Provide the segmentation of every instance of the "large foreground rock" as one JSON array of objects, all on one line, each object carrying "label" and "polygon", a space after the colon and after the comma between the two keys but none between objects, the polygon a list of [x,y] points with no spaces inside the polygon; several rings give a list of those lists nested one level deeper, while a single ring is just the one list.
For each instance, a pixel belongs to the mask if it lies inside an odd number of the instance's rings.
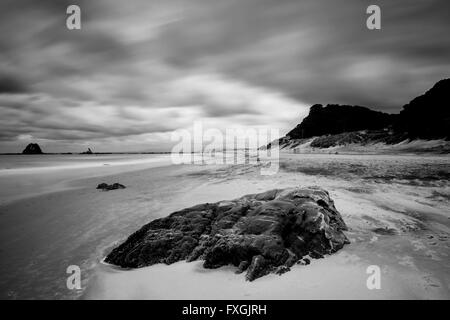
[{"label": "large foreground rock", "polygon": [[238,271],[247,271],[246,278],[251,281],[270,272],[282,273],[288,271],[291,266],[298,262],[303,264],[310,261],[304,256],[319,258],[337,251],[349,242],[343,232],[347,228],[341,216],[334,206],[327,191],[319,188],[292,188],[281,190],[271,190],[263,193],[249,195],[233,200],[202,204],[176,212],[164,218],[154,220],[133,234],[122,244],[113,250],[106,258],[105,262],[127,268],[137,268],[160,263],[170,264],[182,260],[192,261],[202,259],[206,268],[216,268],[231,264],[238,267]]}]

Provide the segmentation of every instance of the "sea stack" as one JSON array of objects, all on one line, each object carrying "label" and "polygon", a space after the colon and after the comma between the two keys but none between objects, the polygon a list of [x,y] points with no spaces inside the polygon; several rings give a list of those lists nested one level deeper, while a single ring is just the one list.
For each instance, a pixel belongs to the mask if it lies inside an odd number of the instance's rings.
[{"label": "sea stack", "polygon": [[84,152],[80,153],[83,154],[93,154],[93,152],[89,147],[88,150]]},{"label": "sea stack", "polygon": [[43,153],[40,147],[37,143],[29,143],[26,148],[22,151],[22,154],[43,154]]}]

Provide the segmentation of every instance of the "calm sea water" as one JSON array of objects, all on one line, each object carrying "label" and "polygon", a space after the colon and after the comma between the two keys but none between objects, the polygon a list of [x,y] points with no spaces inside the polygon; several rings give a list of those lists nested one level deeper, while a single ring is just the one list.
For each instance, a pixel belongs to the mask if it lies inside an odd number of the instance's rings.
[{"label": "calm sea water", "polygon": [[83,178],[113,174],[119,172],[136,170],[163,165],[169,163],[170,159],[169,155],[137,154],[139,155],[123,154],[125,155],[0,155],[0,204],[14,200],[21,199],[33,195],[38,195],[42,193],[66,189],[70,187],[70,182],[76,180]]},{"label": "calm sea water", "polygon": [[[89,270],[94,260],[97,264],[102,253],[97,251],[97,247],[112,243],[112,239],[106,240],[109,232],[122,225],[123,229],[132,231],[122,224],[129,218],[131,229],[139,221],[131,208],[135,205],[133,187],[137,186],[128,179],[119,180],[131,188],[117,193],[102,193],[95,189],[97,184],[103,182],[114,183],[116,178],[109,178],[110,175],[130,174],[140,170],[163,167],[170,164],[170,156],[164,155],[1,155],[0,163],[0,298],[13,299],[17,298],[34,299],[73,298],[78,296],[80,292],[67,290],[65,283],[67,266],[73,264],[79,265],[84,271]],[[119,218],[125,214],[129,214],[127,219]],[[87,272],[82,279],[87,280]]]}]

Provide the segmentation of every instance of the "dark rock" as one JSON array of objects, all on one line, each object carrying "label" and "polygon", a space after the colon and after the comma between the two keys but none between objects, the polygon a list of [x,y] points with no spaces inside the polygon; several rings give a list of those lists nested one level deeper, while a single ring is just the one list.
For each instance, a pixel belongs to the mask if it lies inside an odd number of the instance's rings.
[{"label": "dark rock", "polygon": [[399,120],[395,127],[397,131],[407,132],[411,139],[419,138],[426,139],[443,138],[450,139],[450,79],[443,79],[435,84],[433,87],[424,94],[415,98],[410,102],[404,106],[400,114]]},{"label": "dark rock", "polygon": [[88,150],[84,152],[80,153],[83,154],[93,154],[93,152],[89,147]]},{"label": "dark rock", "polygon": [[40,147],[37,143],[31,143],[26,146],[27,147],[23,150],[22,154],[43,154],[43,153]]},{"label": "dark rock", "polygon": [[281,275],[291,270],[290,267],[288,267],[283,265],[278,267],[277,268],[275,271],[276,274]]},{"label": "dark rock", "polygon": [[348,241],[343,231],[347,229],[345,223],[335,207],[327,191],[319,188],[291,188],[282,190],[272,190],[262,193],[249,195],[233,200],[202,204],[175,212],[165,218],[157,219],[144,226],[111,252],[106,258],[106,262],[126,268],[137,268],[159,263],[169,264],[182,260],[192,261],[202,259],[204,268],[216,268],[230,264],[238,267],[238,272],[247,271],[246,278],[251,281],[272,272],[285,271],[306,255],[317,257],[333,253],[342,248]]},{"label": "dark rock", "polygon": [[113,183],[111,187],[110,185],[110,189],[113,190],[118,189],[122,189],[127,188],[123,185],[118,183],[114,183],[114,185]]},{"label": "dark rock", "polygon": [[96,189],[107,189],[109,185],[105,183],[102,183],[98,185]]},{"label": "dark rock", "polygon": [[127,188],[123,185],[118,183],[116,183],[109,185],[105,183],[102,183],[98,185],[96,189],[100,189],[104,191],[114,190],[118,189],[122,189]]},{"label": "dark rock", "polygon": [[237,271],[236,269],[236,274],[239,274],[247,270],[249,265],[249,262],[247,261],[243,261],[239,264],[238,269]]},{"label": "dark rock", "polygon": [[258,256],[253,256],[252,261],[248,269],[246,276],[246,280],[251,281],[268,274],[271,270],[271,268],[268,261],[261,255],[256,255]]},{"label": "dark rock", "polygon": [[310,263],[310,259],[309,259],[305,257],[301,259],[297,262],[297,263],[301,265],[309,265]]},{"label": "dark rock", "polygon": [[398,233],[396,229],[386,227],[384,228],[376,228],[372,230],[374,232],[378,234],[385,235],[396,235]]},{"label": "dark rock", "polygon": [[397,116],[373,110],[360,106],[356,106],[329,104],[325,107],[319,104],[311,106],[309,115],[295,128],[286,135],[292,139],[300,139],[331,134],[364,130],[377,130],[386,128],[392,126]]},{"label": "dark rock", "polygon": [[[345,105],[331,104],[324,107],[320,104],[312,105],[307,117],[284,137],[278,139],[278,144],[282,147],[299,145],[305,142],[309,138],[316,137],[311,143],[312,148],[326,148],[354,143],[362,144],[375,143],[395,144],[405,140],[424,139],[450,139],[450,79],[442,79],[424,94],[415,98],[403,107],[402,111],[398,114],[389,114],[372,110],[366,107]],[[265,147],[271,148],[272,142]]]}]

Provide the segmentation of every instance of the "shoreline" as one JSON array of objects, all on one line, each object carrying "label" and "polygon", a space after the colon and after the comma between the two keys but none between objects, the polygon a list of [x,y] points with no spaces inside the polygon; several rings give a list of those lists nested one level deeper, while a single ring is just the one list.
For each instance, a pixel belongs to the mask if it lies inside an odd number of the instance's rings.
[{"label": "shoreline", "polygon": [[[103,280],[103,285],[107,285],[111,281],[117,281],[115,286],[119,287],[126,292],[134,289],[126,286],[127,281],[134,281],[139,282],[139,279],[145,282],[147,288],[160,287],[164,285],[157,281],[154,283],[149,280],[143,280],[152,278],[157,279],[165,279],[164,286],[168,287],[176,286],[177,295],[173,295],[165,291],[167,295],[158,295],[155,291],[151,291],[142,294],[139,298],[150,299],[154,298],[163,299],[202,299],[215,297],[211,290],[206,296],[196,290],[185,289],[183,292],[182,288],[192,288],[192,284],[183,280],[182,276],[178,277],[177,272],[185,276],[195,274],[195,271],[202,262],[197,262],[197,268],[190,265],[195,262],[188,263],[183,261],[170,265],[166,265],[158,264],[148,267],[129,270],[114,270],[114,275]],[[406,269],[397,272],[392,261],[387,263],[390,265],[388,274],[394,272],[394,277],[387,276],[391,284],[403,273],[412,274],[408,279],[396,284],[397,289],[389,287],[390,291],[383,294],[379,293],[368,293],[366,288],[360,288],[361,283],[354,283],[355,286],[359,286],[359,293],[352,295],[348,295],[342,299],[363,297],[370,299],[374,298],[378,295],[383,298],[409,299],[407,298],[417,299],[430,298],[445,299],[449,297],[449,287],[445,288],[446,278],[450,279],[446,273],[440,286],[438,280],[429,278],[426,274],[414,276],[417,271],[413,271]],[[359,223],[355,225],[354,219],[361,219],[357,217],[350,218],[348,213],[352,197],[344,202],[345,197],[336,195],[336,190],[332,190],[333,195],[337,207],[341,212],[345,212],[346,218],[349,222],[353,230],[351,232],[353,241],[349,248],[342,249],[342,254],[351,254],[354,250],[359,258],[364,257],[366,253],[365,243],[372,245],[378,242],[387,241],[386,245],[389,246],[389,236],[381,235],[370,232],[366,232],[366,239],[357,239],[363,236],[360,231],[355,231],[355,228],[363,227]],[[234,274],[234,268],[228,267],[215,270],[203,270],[204,273],[213,274],[220,279],[225,276],[227,280],[223,284],[225,287],[231,280],[236,288],[228,298],[251,299],[264,299],[259,293],[255,293],[249,297],[237,295],[236,292],[241,292],[241,289],[246,286],[245,282],[241,277]],[[84,297],[85,298],[116,299],[127,298],[126,294],[121,294],[111,287],[103,292],[95,292],[95,289],[89,290]],[[418,248],[414,247],[411,249],[405,250],[401,250],[404,255],[395,260],[395,264],[401,268],[405,265],[414,269],[416,266],[411,264],[410,259],[415,259],[408,255],[409,251],[414,257],[414,252]],[[326,272],[332,272],[336,268],[331,259],[340,252],[321,260],[331,269]],[[288,299],[307,298],[313,298],[314,293],[299,295],[291,292],[291,297],[284,297]],[[332,286],[332,284],[326,284],[320,281],[320,275],[315,275],[311,277],[315,280],[314,285],[321,287],[325,287]],[[281,278],[287,275],[285,274],[281,276],[271,276],[272,282],[270,286],[271,290],[276,287]],[[366,270],[359,269],[360,277],[367,277]],[[202,280],[202,278],[196,276],[196,281],[202,285],[208,286]],[[286,274],[293,273],[299,276],[303,266],[295,272],[291,271]],[[408,246],[409,239],[407,242],[402,242],[401,246]],[[380,260],[377,257],[376,261],[382,261],[386,264],[385,257]],[[403,223],[404,217],[399,217],[399,223]],[[341,298],[337,294],[328,298]],[[210,191],[207,193],[217,194],[217,190]],[[413,289],[406,283],[411,282]],[[426,266],[429,267],[433,264],[433,261]],[[352,264],[345,266],[351,269]],[[336,278],[342,275],[335,274]],[[138,278],[133,280],[134,275]],[[122,281],[121,278],[127,279]],[[175,283],[183,283],[180,285]],[[362,243],[364,246],[360,247]]]},{"label": "shoreline", "polygon": [[61,191],[65,191],[77,189],[82,184],[82,180],[94,177],[100,178],[118,174],[125,172],[130,172],[171,165],[170,158],[165,157],[157,158],[128,160],[124,159],[107,159],[101,158],[94,161],[79,161],[66,164],[63,163],[64,159],[56,158],[55,163],[45,164],[39,163],[39,166],[32,167],[0,168],[0,183],[4,189],[0,193],[0,205],[4,205],[29,198]]},{"label": "shoreline", "polygon": [[[328,298],[333,299],[331,287],[343,286],[335,297],[359,298],[351,295],[352,290],[369,299],[386,298],[431,298],[448,299],[450,295],[450,276],[446,269],[445,254],[450,254],[448,241],[438,241],[438,236],[450,230],[450,221],[444,214],[449,202],[427,197],[435,190],[450,192],[448,184],[441,186],[419,186],[350,178],[342,177],[338,171],[329,176],[302,173],[294,167],[299,163],[308,167],[315,165],[325,168],[335,161],[349,161],[349,169],[354,168],[353,162],[369,161],[364,157],[325,157],[312,155],[301,159],[301,155],[283,154],[279,173],[273,176],[261,176],[256,167],[243,165],[174,165],[122,172],[110,175],[78,179],[74,184],[78,189],[47,194],[2,205],[2,243],[11,263],[20,263],[21,267],[8,266],[2,261],[1,275],[30,274],[21,280],[13,280],[7,287],[14,287],[14,281],[23,281],[40,292],[33,297],[49,297],[56,291],[56,298],[71,299],[137,298],[144,299],[155,297],[159,299],[214,297],[214,282],[224,284],[231,299],[233,292],[249,293],[243,299],[262,298],[270,288],[280,288],[280,295],[288,299],[321,297],[317,293],[331,290]],[[247,282],[231,268],[207,270],[183,261],[173,265],[156,265],[139,269],[119,270],[102,262],[107,253],[144,224],[175,211],[198,204],[230,199],[275,188],[318,185],[329,191],[332,199],[350,229],[351,244],[336,254],[313,262],[308,268],[300,266],[281,276],[275,275],[249,289]],[[386,274],[386,281],[394,286],[391,291],[369,292],[365,287],[366,265],[379,263]],[[83,291],[76,294],[66,291],[64,269],[70,264],[79,264],[84,275]],[[114,180],[126,185],[127,189],[102,192],[94,189],[99,180]],[[407,216],[411,207],[423,216],[428,230],[407,231],[420,223],[415,216]],[[383,156],[375,159],[377,163],[395,162],[411,161],[410,157]],[[448,163],[448,159],[440,156],[423,159],[417,156],[413,161],[426,165],[433,161]],[[379,234],[372,230],[386,226],[398,230],[395,236]],[[42,268],[43,279],[36,278],[30,260]],[[324,272],[344,282],[323,282]],[[54,277],[54,287],[45,288],[50,283],[44,279],[49,276]],[[34,252],[34,248],[43,248],[50,244],[53,250]],[[432,246],[427,238],[432,233],[438,244]],[[360,261],[365,261],[363,266],[355,267],[355,255]],[[31,231],[15,240],[21,229]],[[355,280],[347,269],[359,272]],[[422,203],[419,207],[415,199],[419,194]],[[305,275],[309,276],[307,282],[299,282]],[[17,252],[17,246],[26,249],[23,253]],[[434,219],[432,214],[439,214],[439,219]],[[291,290],[281,290],[288,285]],[[69,220],[69,225],[61,224]]]}]

